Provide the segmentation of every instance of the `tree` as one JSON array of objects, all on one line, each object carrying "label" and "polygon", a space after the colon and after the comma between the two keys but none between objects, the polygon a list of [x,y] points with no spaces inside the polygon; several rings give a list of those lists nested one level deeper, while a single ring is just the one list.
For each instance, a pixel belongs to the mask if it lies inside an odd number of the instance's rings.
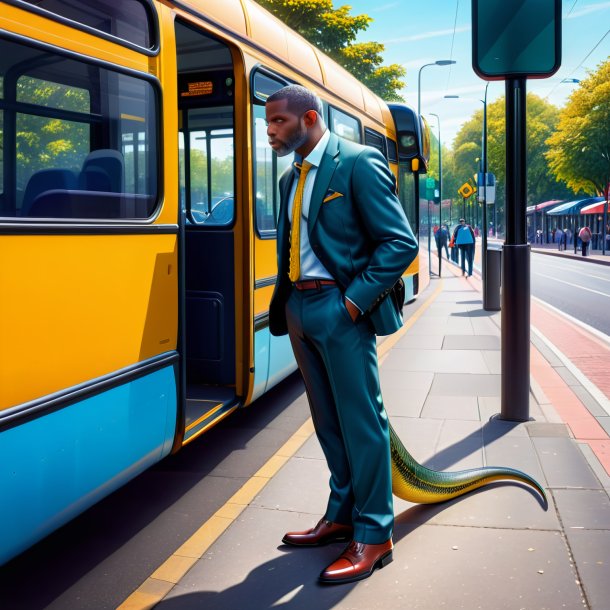
[{"label": "tree", "polygon": [[[527,96],[527,180],[528,204],[533,204],[552,199],[567,199],[575,195],[564,182],[551,172],[547,159],[549,148],[548,139],[554,131],[559,120],[558,108],[530,92]],[[505,165],[506,161],[505,134],[505,101],[503,97],[487,105],[487,149],[488,171],[495,174],[497,183],[496,190],[496,204],[499,214],[500,225],[503,217],[506,176]],[[449,166],[462,178],[461,184],[480,170],[480,160],[482,156],[482,134],[483,108],[474,113],[469,121],[463,124],[454,141],[453,156]],[[446,193],[457,198],[456,193]]]},{"label": "tree", "polygon": [[347,5],[334,9],[332,0],[257,0],[257,2],[314,45],[337,62],[378,95],[387,101],[404,101],[397,93],[405,84],[400,80],[406,73],[404,68],[398,64],[382,66],[384,45],[376,42],[355,43],[358,32],[366,30],[373,19],[365,14],[354,16],[349,14],[351,8]]},{"label": "tree", "polygon": [[601,194],[610,180],[610,58],[600,64],[597,70],[584,79],[570,97],[568,102],[561,112],[556,132],[546,141],[549,149],[546,155],[552,172],[558,179],[565,180],[573,190]]}]

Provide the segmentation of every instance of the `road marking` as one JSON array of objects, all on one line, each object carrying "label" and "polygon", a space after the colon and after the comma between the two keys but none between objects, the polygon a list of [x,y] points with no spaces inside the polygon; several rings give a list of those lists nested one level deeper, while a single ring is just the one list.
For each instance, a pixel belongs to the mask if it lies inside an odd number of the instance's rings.
[{"label": "road marking", "polygon": [[[610,282],[610,278],[592,274],[588,273],[579,273],[579,275],[592,278],[599,279],[603,281]],[[564,266],[548,264],[549,263],[542,263],[541,261],[537,261],[537,264],[543,266],[561,270],[565,272],[567,267]],[[576,262],[581,262],[580,260]]]},{"label": "road marking", "polygon": [[576,288],[594,293],[603,296],[610,298],[610,294],[609,294],[595,290],[579,285],[556,278],[550,278],[546,275],[541,273],[534,272],[533,275],[537,275],[545,278],[550,280],[559,282]]}]

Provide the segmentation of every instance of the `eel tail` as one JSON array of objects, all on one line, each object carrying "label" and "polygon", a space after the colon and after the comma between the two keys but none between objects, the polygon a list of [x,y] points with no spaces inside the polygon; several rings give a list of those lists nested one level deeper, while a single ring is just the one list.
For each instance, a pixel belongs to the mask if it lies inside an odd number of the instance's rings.
[{"label": "eel tail", "polygon": [[547,501],[545,490],[535,479],[523,472],[515,469],[502,467],[484,467],[452,472],[441,472],[428,469],[417,462],[406,449],[390,424],[390,444],[392,463],[392,488],[393,494],[402,499],[413,503],[439,503],[459,496],[498,480],[514,480],[529,485],[539,492],[546,504]]}]

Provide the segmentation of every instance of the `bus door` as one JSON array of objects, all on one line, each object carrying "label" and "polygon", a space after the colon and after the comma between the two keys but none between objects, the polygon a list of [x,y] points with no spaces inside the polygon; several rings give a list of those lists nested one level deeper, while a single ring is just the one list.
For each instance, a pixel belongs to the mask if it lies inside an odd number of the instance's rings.
[{"label": "bus door", "polygon": [[234,128],[234,75],[231,54],[227,46],[201,31],[177,21],[175,26],[178,70],[179,142],[180,176],[179,187],[180,207],[184,212],[184,351],[186,376],[185,443],[199,435],[236,405],[236,375],[235,220],[236,214]]}]

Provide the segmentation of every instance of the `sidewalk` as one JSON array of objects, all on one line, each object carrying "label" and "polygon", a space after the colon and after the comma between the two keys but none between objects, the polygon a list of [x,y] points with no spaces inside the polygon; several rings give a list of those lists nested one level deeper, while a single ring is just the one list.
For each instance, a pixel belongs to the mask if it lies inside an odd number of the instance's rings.
[{"label": "sidewalk", "polygon": [[[341,544],[309,549],[289,548],[280,542],[285,531],[309,528],[318,520],[326,504],[328,471],[310,423],[294,436],[293,448],[271,458],[283,463],[276,474],[255,485],[249,500],[235,498],[216,514],[227,522],[213,534],[202,534],[202,541],[173,555],[178,563],[183,555],[185,567],[173,581],[160,570],[141,587],[141,597],[124,608],[155,607],[165,610],[200,608],[226,610],[286,608],[308,610],[344,609],[371,610],[462,608],[467,609],[607,609],[610,596],[610,473],[608,422],[603,390],[594,391],[586,378],[572,375],[548,343],[533,333],[530,408],[531,421],[521,424],[492,418],[500,411],[500,312],[482,311],[480,285],[476,278],[464,279],[456,268],[443,262],[443,278],[431,280],[414,305],[408,305],[405,329],[380,344],[380,372],[385,405],[393,425],[408,450],[425,466],[440,470],[456,470],[484,465],[511,466],[533,475],[547,490],[549,505],[546,512],[534,491],[515,483],[494,484],[450,502],[436,505],[413,505],[395,498],[394,562],[360,583],[324,587],[317,584],[317,574],[341,552]],[[305,395],[296,398],[306,410]],[[548,314],[541,309],[536,324]]]}]

